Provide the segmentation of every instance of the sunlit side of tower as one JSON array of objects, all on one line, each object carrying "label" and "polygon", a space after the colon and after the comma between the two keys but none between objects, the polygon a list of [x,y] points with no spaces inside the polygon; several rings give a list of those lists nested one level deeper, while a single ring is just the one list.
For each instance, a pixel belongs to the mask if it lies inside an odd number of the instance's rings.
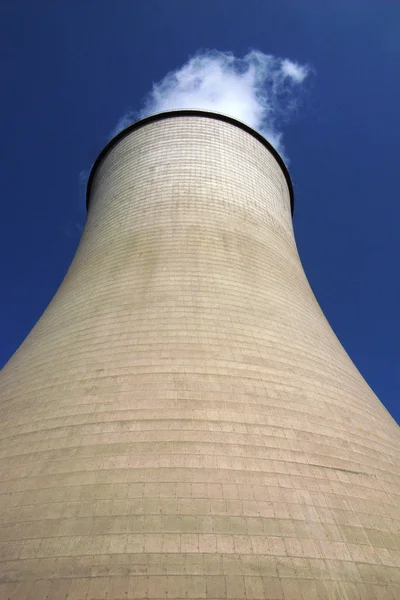
[{"label": "sunlit side of tower", "polygon": [[88,186],[88,218],[79,247],[64,281],[43,316],[1,374],[0,598],[24,599],[227,599],[394,599],[400,597],[399,429],[345,353],[319,308],[302,269],[294,239],[291,214],[292,194],[289,174],[275,150],[256,132],[229,117],[198,111],[179,111],[156,115],[130,126],[107,146],[95,164]]}]

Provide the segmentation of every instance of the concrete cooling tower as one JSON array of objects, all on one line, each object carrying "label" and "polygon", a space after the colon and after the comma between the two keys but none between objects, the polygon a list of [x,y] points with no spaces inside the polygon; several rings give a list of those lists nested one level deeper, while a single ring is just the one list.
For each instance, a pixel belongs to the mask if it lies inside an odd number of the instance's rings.
[{"label": "concrete cooling tower", "polygon": [[131,125],[110,142],[97,159],[88,183],[88,216],[82,238],[69,271],[45,313],[3,371],[0,379],[1,401],[0,599],[22,600],[243,599],[252,600],[395,600],[400,598],[400,438],[399,429],[350,360],[326,320],[310,288],[298,256],[292,226],[292,188],[288,172],[275,150],[256,132],[236,120],[218,114],[187,110],[155,115]]}]

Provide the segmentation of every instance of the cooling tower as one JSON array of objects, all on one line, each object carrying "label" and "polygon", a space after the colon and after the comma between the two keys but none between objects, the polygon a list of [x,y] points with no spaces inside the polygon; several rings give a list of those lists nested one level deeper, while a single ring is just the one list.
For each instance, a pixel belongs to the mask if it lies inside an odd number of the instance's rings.
[{"label": "cooling tower", "polygon": [[292,190],[288,171],[274,149],[256,132],[232,118],[199,110],[156,114],[129,127],[112,140],[97,159],[88,182],[88,218],[73,264],[45,313],[1,374],[1,598],[15,600],[184,599],[385,600],[400,598],[399,541],[399,428],[360,375],[330,328],[309,286],[296,249],[291,216]]}]

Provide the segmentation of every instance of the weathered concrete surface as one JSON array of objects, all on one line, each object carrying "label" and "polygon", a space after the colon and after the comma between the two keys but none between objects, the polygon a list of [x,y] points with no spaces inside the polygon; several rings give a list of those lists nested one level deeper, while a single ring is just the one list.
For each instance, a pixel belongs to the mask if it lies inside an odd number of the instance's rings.
[{"label": "weathered concrete surface", "polygon": [[1,406],[0,597],[19,600],[171,598],[323,600],[331,598],[393,600],[400,597],[399,544],[399,429],[348,358],[321,312],[303,272],[294,241],[286,180],[276,160],[256,138],[234,125],[206,116],[172,116],[132,132],[109,151],[95,174],[87,223],[75,258],[65,280],[40,321],[4,369],[0,379]]}]

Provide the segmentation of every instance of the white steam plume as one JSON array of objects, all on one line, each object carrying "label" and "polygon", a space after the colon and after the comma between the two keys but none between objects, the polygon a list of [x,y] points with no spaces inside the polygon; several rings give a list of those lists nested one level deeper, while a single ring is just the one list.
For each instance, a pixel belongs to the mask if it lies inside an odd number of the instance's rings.
[{"label": "white steam plume", "polygon": [[242,58],[236,58],[233,53],[214,51],[198,52],[180,68],[167,74],[160,82],[153,84],[153,88],[146,98],[144,108],[138,113],[129,113],[122,118],[113,133],[115,134],[135,120],[157,112],[185,108],[210,110],[231,116],[247,124],[258,131],[269,140],[280,153],[284,155],[280,125],[295,108],[300,89],[310,70],[308,66],[299,64],[288,59],[282,59],[256,51],[251,51]]}]

